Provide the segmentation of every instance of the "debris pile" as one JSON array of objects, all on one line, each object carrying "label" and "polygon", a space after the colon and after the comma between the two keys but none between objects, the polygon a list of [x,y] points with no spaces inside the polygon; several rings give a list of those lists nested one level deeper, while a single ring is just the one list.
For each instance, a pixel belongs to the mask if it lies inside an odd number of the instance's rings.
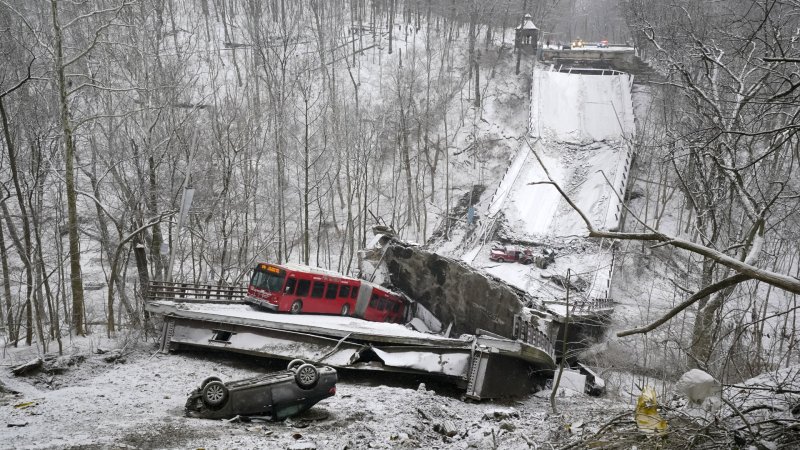
[{"label": "debris pile", "polygon": [[86,356],[81,354],[60,356],[52,354],[48,354],[43,357],[35,358],[11,368],[12,373],[16,376],[27,376],[40,373],[51,374],[60,374],[77,365],[85,361]]},{"label": "debris pile", "polygon": [[474,334],[478,328],[506,337],[512,337],[515,317],[523,313],[524,301],[522,293],[499,281],[460,262],[420,249],[392,242],[388,247],[384,257],[392,285],[418,302],[431,312],[444,324],[452,324],[452,333],[456,335],[465,334]]}]

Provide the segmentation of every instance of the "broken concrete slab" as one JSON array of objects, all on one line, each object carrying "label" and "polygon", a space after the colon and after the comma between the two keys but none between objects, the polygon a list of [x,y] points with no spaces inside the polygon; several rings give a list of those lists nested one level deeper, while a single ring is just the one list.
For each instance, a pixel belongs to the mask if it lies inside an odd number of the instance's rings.
[{"label": "broken concrete slab", "polygon": [[522,294],[485,273],[476,270],[461,262],[420,249],[393,243],[387,249],[384,260],[388,267],[392,285],[430,310],[443,324],[452,323],[452,331],[455,335],[475,333],[478,328],[509,338],[513,337],[514,317],[524,313],[524,300]]},{"label": "broken concrete slab", "polygon": [[[586,376],[577,371],[566,369],[562,373],[558,389],[566,388],[579,393],[584,393],[586,385]],[[555,385],[555,380],[558,376],[558,373],[554,374],[553,385]]]},{"label": "broken concrete slab", "polygon": [[[476,399],[524,395],[543,385],[555,366],[550,342],[533,343],[481,335],[465,335],[458,339],[412,331],[398,324],[372,322],[340,316],[287,315],[256,311],[246,305],[210,305],[162,301],[148,302],[147,311],[164,316],[160,349],[164,353],[186,347],[212,348],[267,357],[323,362],[331,367],[370,371],[384,371],[436,375],[460,388],[466,388],[466,397]],[[226,342],[213,339],[219,329],[230,331]]]},{"label": "broken concrete slab", "polygon": [[458,430],[455,424],[452,420],[445,419],[440,422],[434,423],[433,430],[443,435],[448,437],[452,437],[458,434]]}]

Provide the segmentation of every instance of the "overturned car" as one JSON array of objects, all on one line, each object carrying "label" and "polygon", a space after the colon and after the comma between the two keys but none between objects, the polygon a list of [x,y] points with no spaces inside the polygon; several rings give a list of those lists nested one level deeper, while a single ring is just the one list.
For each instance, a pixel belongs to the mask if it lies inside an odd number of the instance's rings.
[{"label": "overturned car", "polygon": [[185,406],[186,416],[213,419],[223,419],[238,416],[266,416],[273,420],[280,420],[307,410],[323,399],[333,396],[336,391],[337,371],[329,366],[318,367],[298,359],[290,362],[287,370],[246,379],[224,383],[218,377],[210,377],[204,380],[199,387],[191,392]]}]

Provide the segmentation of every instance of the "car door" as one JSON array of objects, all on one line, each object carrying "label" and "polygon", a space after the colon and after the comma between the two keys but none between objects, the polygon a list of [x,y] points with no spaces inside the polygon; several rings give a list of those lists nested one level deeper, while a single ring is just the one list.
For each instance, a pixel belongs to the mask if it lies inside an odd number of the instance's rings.
[{"label": "car door", "polygon": [[243,415],[273,415],[273,406],[272,391],[269,384],[261,383],[257,383],[231,392],[232,409],[236,414]]}]

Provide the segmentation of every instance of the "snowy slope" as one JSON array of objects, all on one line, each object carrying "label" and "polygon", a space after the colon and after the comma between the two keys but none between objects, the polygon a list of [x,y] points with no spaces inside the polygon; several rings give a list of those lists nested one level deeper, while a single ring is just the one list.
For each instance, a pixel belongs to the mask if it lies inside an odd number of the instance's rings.
[{"label": "snowy slope", "polygon": [[580,295],[587,299],[608,297],[608,290],[613,270],[613,255],[606,243],[587,240],[588,229],[579,214],[570,207],[553,185],[540,183],[555,182],[565,191],[596,228],[615,229],[619,226],[621,207],[620,200],[624,194],[631,159],[625,140],[635,132],[630,76],[621,72],[599,71],[593,74],[554,71],[540,68],[534,72],[531,99],[529,139],[523,142],[493,197],[488,214],[490,219],[505,218],[500,235],[509,240],[540,243],[558,249],[556,263],[545,269],[515,264],[498,264],[488,260],[488,245],[480,245],[471,249],[463,258],[474,266],[481,268],[543,300],[559,299],[565,295],[565,290],[549,280],[552,275],[565,276],[568,269],[588,283],[590,287]]},{"label": "snowy slope", "polygon": [[633,109],[631,95],[632,76],[619,72],[597,71],[597,76],[550,70],[539,70],[534,73],[533,90],[534,97],[531,103],[531,136],[562,142],[578,142],[612,140],[620,140],[624,136],[629,136],[634,132]]}]

